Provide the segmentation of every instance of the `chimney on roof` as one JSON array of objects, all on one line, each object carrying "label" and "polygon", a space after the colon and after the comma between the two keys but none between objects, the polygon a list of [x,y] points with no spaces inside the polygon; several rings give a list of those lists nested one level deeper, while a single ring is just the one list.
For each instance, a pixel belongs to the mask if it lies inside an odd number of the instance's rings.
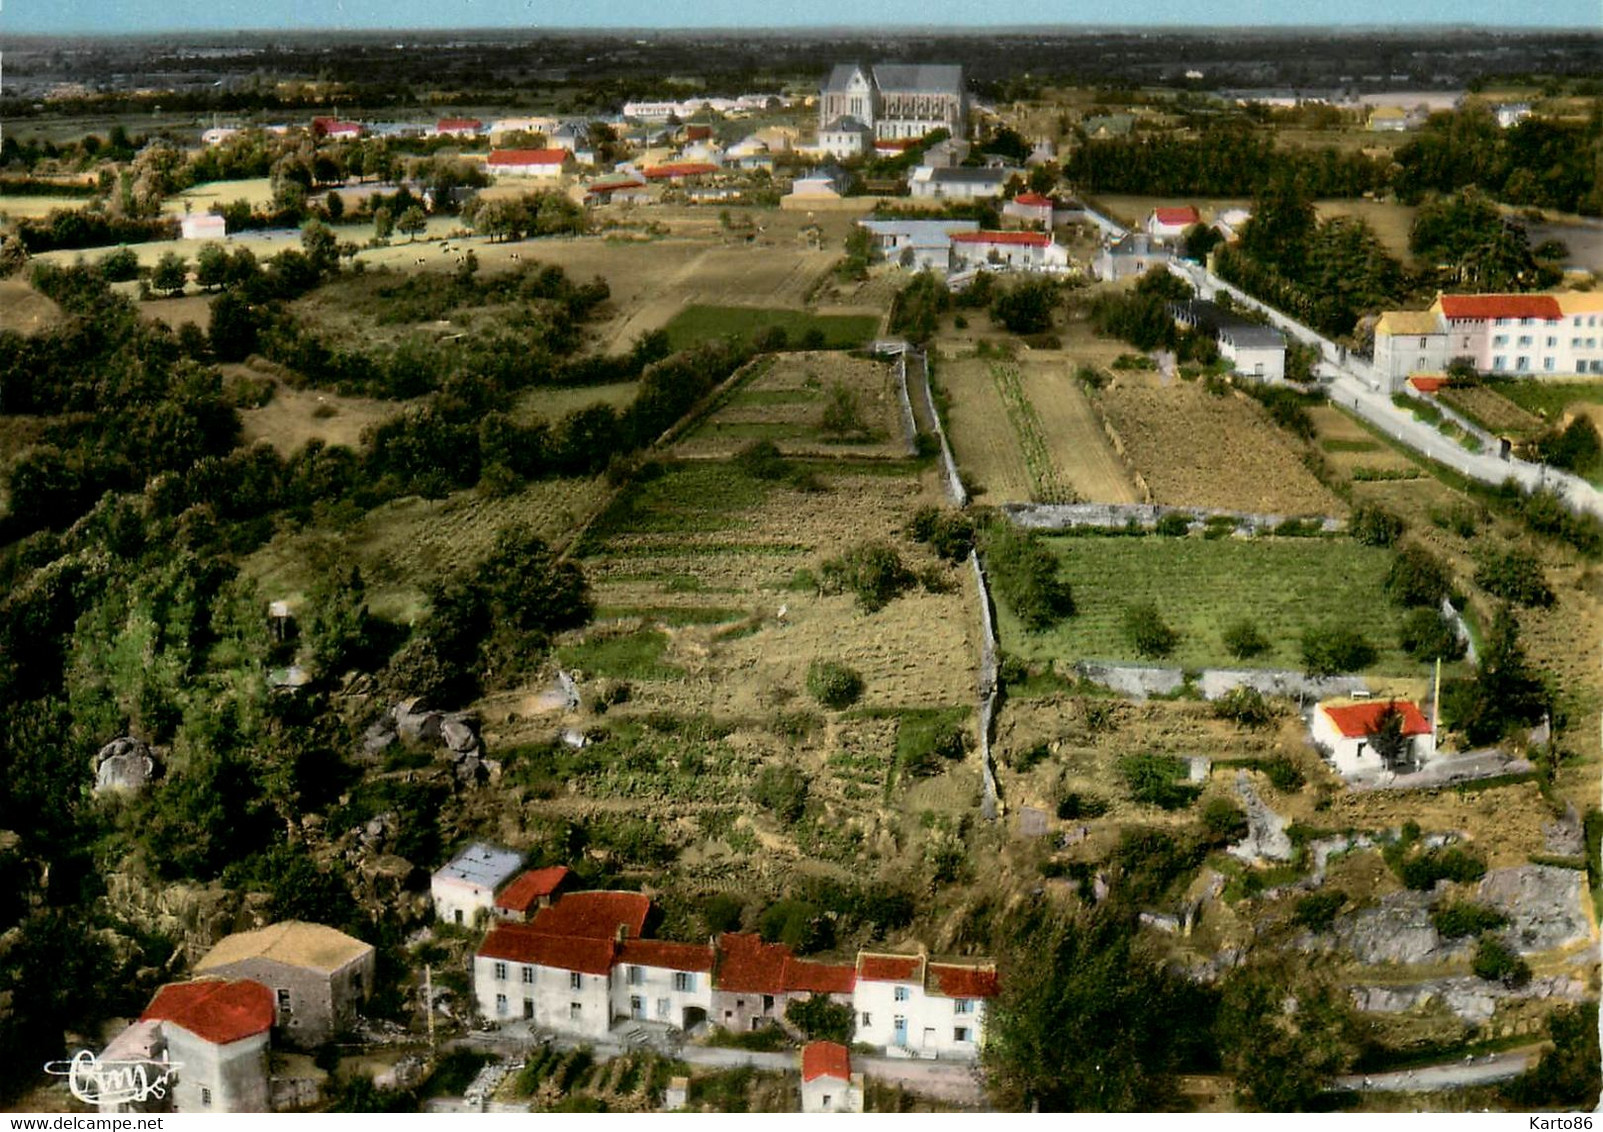
[{"label": "chimney on roof", "polygon": [[615,938],[618,943],[626,942],[629,936],[628,926],[625,924],[619,924],[616,929]]}]

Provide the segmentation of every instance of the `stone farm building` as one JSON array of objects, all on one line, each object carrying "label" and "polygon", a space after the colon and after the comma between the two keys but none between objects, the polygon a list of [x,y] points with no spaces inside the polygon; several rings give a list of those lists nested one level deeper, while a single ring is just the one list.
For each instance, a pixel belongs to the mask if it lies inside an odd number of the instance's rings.
[{"label": "stone farm building", "polygon": [[491,915],[496,892],[521,869],[522,859],[518,853],[480,843],[473,843],[434,873],[431,879],[431,897],[438,918],[458,925],[471,925],[480,914]]},{"label": "stone farm building", "polygon": [[370,995],[374,986],[375,952],[372,946],[327,926],[288,920],[254,931],[235,933],[218,942],[194,967],[198,975],[250,979],[265,985],[273,994],[276,1033],[291,1044],[307,1048],[319,1045],[355,1024],[359,1007]]},{"label": "stone farm building", "polygon": [[966,133],[967,102],[961,65],[941,64],[879,64],[870,68],[857,64],[836,64],[819,92],[819,133],[840,129],[843,120],[850,120],[869,130],[876,139],[917,139],[942,128],[959,138]]},{"label": "stone farm building", "polygon": [[[1424,764],[1435,756],[1435,740],[1432,726],[1416,704],[1406,701],[1367,701],[1354,703],[1322,702],[1315,707],[1311,724],[1312,740],[1325,753],[1336,771],[1344,776],[1377,774],[1387,770],[1407,771]],[[1402,754],[1389,765],[1375,746],[1375,737],[1381,731],[1386,716],[1392,711],[1400,717],[1400,731],[1406,741]]]},{"label": "stone farm building", "polygon": [[1374,368],[1395,393],[1412,374],[1440,372],[1453,360],[1464,359],[1479,372],[1520,377],[1603,374],[1603,295],[1595,292],[1561,292],[1550,294],[1502,294],[1440,295],[1426,311],[1387,311],[1376,323],[1374,342]]},{"label": "stone farm building", "polygon": [[557,1034],[591,1040],[604,1039],[615,1030],[653,1026],[683,1031],[709,1022],[736,1033],[784,1023],[787,1005],[819,995],[853,1009],[859,1039],[907,1056],[975,1058],[983,1038],[985,1003],[998,992],[994,967],[989,962],[932,962],[925,956],[860,954],[855,965],[799,959],[789,948],[746,933],[726,933],[702,945],[640,938],[651,906],[644,895],[622,892],[579,892],[559,896],[527,923],[497,923],[485,938],[473,961],[475,997],[482,1016],[493,1021],[524,1021]]}]

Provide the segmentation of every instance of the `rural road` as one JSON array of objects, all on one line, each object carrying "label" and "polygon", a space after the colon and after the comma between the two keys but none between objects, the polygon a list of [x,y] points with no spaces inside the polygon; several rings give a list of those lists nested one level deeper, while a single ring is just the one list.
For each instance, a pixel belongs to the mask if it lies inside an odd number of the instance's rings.
[{"label": "rural road", "polygon": [[1358,1091],[1405,1092],[1421,1092],[1475,1085],[1511,1079],[1526,1071],[1532,1063],[1541,1046],[1533,1046],[1468,1061],[1421,1066],[1411,1070],[1365,1075],[1349,1075],[1336,1079],[1339,1087]]}]

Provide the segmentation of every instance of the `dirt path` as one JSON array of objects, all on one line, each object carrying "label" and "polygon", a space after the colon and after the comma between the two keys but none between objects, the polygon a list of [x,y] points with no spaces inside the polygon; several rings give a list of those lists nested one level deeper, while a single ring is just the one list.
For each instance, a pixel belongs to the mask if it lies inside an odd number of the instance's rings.
[{"label": "dirt path", "polygon": [[1054,462],[1080,499],[1109,503],[1139,503],[1143,500],[1108,441],[1100,420],[1066,361],[1033,361],[1024,368],[1025,389],[1052,444]]}]

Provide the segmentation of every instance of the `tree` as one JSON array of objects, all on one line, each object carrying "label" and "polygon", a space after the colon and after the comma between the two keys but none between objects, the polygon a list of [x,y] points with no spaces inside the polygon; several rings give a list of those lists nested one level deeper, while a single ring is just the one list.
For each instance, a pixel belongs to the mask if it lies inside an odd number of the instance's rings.
[{"label": "tree", "polygon": [[1369,743],[1381,760],[1385,769],[1405,773],[1416,768],[1413,739],[1405,732],[1406,724],[1403,714],[1394,700],[1386,704],[1376,721],[1368,738]]},{"label": "tree", "polygon": [[1238,1098],[1248,1108],[1268,1112],[1306,1111],[1331,1085],[1334,1077],[1348,1067],[1353,1052],[1352,1023],[1341,995],[1325,987],[1298,988],[1287,1010],[1288,993],[1295,984],[1292,973],[1248,966],[1233,972],[1223,984],[1215,1036],[1226,1070],[1234,1077]]},{"label": "tree", "polygon": [[1409,656],[1428,661],[1437,658],[1447,661],[1459,659],[1466,653],[1466,647],[1453,624],[1436,609],[1427,607],[1411,609],[1404,617],[1399,628],[1399,645]]},{"label": "tree", "polygon": [[390,208],[386,206],[380,206],[373,211],[374,240],[384,241],[389,239],[394,229],[394,217]]},{"label": "tree", "polygon": [[302,226],[300,240],[303,251],[314,270],[320,275],[331,274],[338,271],[338,241],[333,231],[328,225],[317,219],[309,219]]},{"label": "tree", "polygon": [[1205,839],[1212,845],[1221,846],[1243,839],[1249,831],[1248,817],[1243,808],[1229,798],[1216,796],[1208,801],[1202,809],[1201,823]]},{"label": "tree", "polygon": [[1070,586],[1058,576],[1058,561],[1033,532],[1022,530],[1005,521],[989,527],[984,540],[985,562],[997,592],[1029,631],[1042,631],[1073,615],[1075,607]]},{"label": "tree", "polygon": [[414,242],[417,236],[426,229],[427,219],[422,209],[418,206],[412,205],[404,210],[396,221],[396,226],[399,231],[409,236],[409,242]]},{"label": "tree", "polygon": [[862,412],[856,392],[842,382],[837,380],[830,385],[819,427],[822,431],[841,437],[862,435],[868,431],[862,417]]},{"label": "tree", "polygon": [[819,572],[821,588],[827,593],[849,590],[854,593],[862,610],[869,613],[877,612],[914,584],[915,576],[904,564],[896,550],[886,542],[871,542],[852,547],[840,556],[824,561]]},{"label": "tree", "polygon": [[810,664],[806,679],[807,690],[821,705],[834,710],[844,709],[857,701],[863,691],[863,681],[861,675],[846,665],[833,661],[818,659]]},{"label": "tree", "polygon": [[196,258],[196,283],[210,291],[223,286],[227,279],[228,265],[228,254],[220,244],[208,242],[198,250]]},{"label": "tree", "polygon": [[786,825],[792,825],[801,818],[804,812],[808,794],[807,776],[796,766],[766,766],[752,790],[753,799],[771,811]]},{"label": "tree", "polygon": [[1542,562],[1536,555],[1515,547],[1509,547],[1500,551],[1490,549],[1482,553],[1478,561],[1474,581],[1486,592],[1513,604],[1530,607],[1546,607],[1554,602],[1554,593],[1547,583]]},{"label": "tree", "polygon": [[259,334],[266,322],[266,315],[256,308],[236,290],[230,289],[217,296],[212,302],[209,335],[212,350],[219,360],[227,362],[241,361],[257,350]]},{"label": "tree", "polygon": [[365,652],[369,627],[368,609],[365,600],[365,584],[359,570],[353,565],[349,570],[337,570],[325,576],[312,589],[308,596],[307,637],[311,650],[311,659],[318,676],[333,679],[342,673]]},{"label": "tree", "polygon": [[1403,607],[1438,607],[1452,591],[1452,576],[1446,564],[1426,548],[1413,542],[1397,548],[1383,586],[1392,601]]},{"label": "tree", "polygon": [[1405,530],[1405,524],[1401,517],[1377,504],[1365,503],[1354,509],[1349,522],[1349,529],[1353,538],[1363,545],[1374,547],[1391,547]]},{"label": "tree", "polygon": [[1180,634],[1165,622],[1157,606],[1149,601],[1126,606],[1123,618],[1124,631],[1127,638],[1140,656],[1161,658],[1170,655],[1179,640]]},{"label": "tree", "polygon": [[1247,619],[1241,619],[1226,627],[1222,638],[1226,648],[1237,659],[1245,660],[1260,655],[1269,649],[1270,643],[1253,622]]},{"label": "tree", "polygon": [[1473,677],[1449,682],[1443,689],[1443,714],[1450,727],[1463,731],[1469,743],[1479,745],[1497,742],[1513,725],[1538,723],[1548,706],[1549,696],[1537,674],[1531,670],[1518,637],[1518,622],[1509,606],[1499,607],[1480,653],[1478,670]]},{"label": "tree", "polygon": [[850,1005],[835,1002],[826,996],[815,993],[806,999],[794,999],[786,1006],[785,1018],[803,1032],[808,1041],[827,1041],[847,1045],[851,1043],[855,1028],[855,1013]]},{"label": "tree", "polygon": [[182,292],[187,283],[188,267],[186,259],[176,252],[170,251],[162,255],[153,269],[151,282],[154,289],[166,292],[170,295]]},{"label": "tree", "polygon": [[1521,1109],[1559,1108],[1574,1111],[1589,1112],[1596,1108],[1600,1092],[1598,1003],[1584,1002],[1578,1004],[1558,1007],[1548,1016],[1547,1027],[1554,1047],[1544,1053],[1536,1067],[1510,1082],[1505,1088],[1510,1100]]},{"label": "tree", "polygon": [[1158,958],[1142,949],[1131,918],[1100,910],[1072,915],[1039,906],[1008,927],[1009,938],[998,959],[1000,993],[990,1004],[981,1059],[992,1103],[1006,1111],[1156,1111],[1176,1106],[1176,1073],[1207,1064],[1214,1005],[1213,992],[1168,971]]},{"label": "tree", "polygon": [[1047,279],[1029,279],[1006,290],[995,299],[991,311],[992,317],[1012,333],[1023,335],[1043,333],[1052,327],[1052,314],[1058,303],[1058,290],[1056,284]]},{"label": "tree", "polygon": [[1305,669],[1309,676],[1320,677],[1356,672],[1375,662],[1376,651],[1359,631],[1343,626],[1310,628],[1302,635],[1301,648]]}]

